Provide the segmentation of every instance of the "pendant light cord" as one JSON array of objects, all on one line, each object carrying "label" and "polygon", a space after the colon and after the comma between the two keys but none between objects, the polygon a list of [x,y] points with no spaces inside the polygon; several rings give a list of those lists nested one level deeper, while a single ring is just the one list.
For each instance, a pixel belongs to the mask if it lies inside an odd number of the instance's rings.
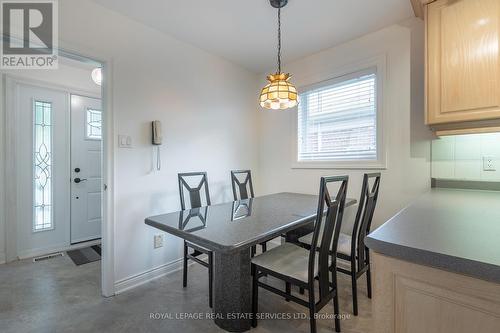
[{"label": "pendant light cord", "polygon": [[278,50],[277,59],[278,69],[278,73],[281,73],[281,8],[278,8]]}]

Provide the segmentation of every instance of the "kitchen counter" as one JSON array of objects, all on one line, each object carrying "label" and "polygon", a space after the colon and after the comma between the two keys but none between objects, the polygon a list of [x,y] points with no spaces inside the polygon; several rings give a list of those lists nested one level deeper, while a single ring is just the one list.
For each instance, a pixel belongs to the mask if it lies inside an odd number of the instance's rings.
[{"label": "kitchen counter", "polygon": [[490,191],[450,189],[443,189],[437,188],[430,191],[367,236],[366,243],[371,250],[383,255],[422,265],[429,266],[493,282],[500,283],[500,192]]},{"label": "kitchen counter", "polygon": [[370,268],[373,272],[373,294],[372,313],[374,320],[374,333],[392,333],[435,332],[458,333],[479,332],[484,333],[497,332],[500,325],[500,191],[491,191],[435,188],[426,193],[379,228],[367,236],[365,242],[370,249],[371,257]]}]

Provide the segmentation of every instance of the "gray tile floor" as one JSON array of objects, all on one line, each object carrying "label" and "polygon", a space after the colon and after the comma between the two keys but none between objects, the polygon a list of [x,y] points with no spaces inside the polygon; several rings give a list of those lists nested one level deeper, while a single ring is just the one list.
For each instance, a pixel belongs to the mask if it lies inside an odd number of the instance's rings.
[{"label": "gray tile floor", "polygon": [[[77,266],[66,256],[36,263],[26,260],[0,266],[0,332],[22,333],[27,332],[194,332],[198,333],[223,332],[210,320],[150,319],[151,314],[162,314],[169,313],[173,316],[184,313],[208,313],[207,270],[199,265],[190,266],[188,287],[183,290],[181,272],[177,272],[111,298],[100,297],[100,261]],[[360,316],[352,317],[350,283],[349,277],[339,274],[341,312],[348,316],[342,322],[342,332],[351,333],[371,333],[371,302],[367,299],[364,277],[359,280],[361,285],[359,290]],[[260,320],[257,328],[250,331],[255,333],[274,332],[309,332],[308,320],[298,320]],[[260,311],[271,313],[304,313],[306,309],[293,303],[287,303],[277,295],[271,294],[261,289],[260,294]],[[318,332],[333,332],[333,320],[318,320]],[[320,313],[333,313],[333,307],[327,306]]]}]

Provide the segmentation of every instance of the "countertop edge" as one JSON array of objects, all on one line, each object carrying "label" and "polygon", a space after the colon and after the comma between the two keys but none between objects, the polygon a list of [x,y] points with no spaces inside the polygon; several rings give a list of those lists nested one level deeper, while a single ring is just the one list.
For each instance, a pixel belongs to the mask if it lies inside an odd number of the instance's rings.
[{"label": "countertop edge", "polygon": [[417,264],[444,270],[454,273],[460,274],[494,283],[500,283],[500,266],[448,255],[425,250],[417,248],[409,247],[398,244],[386,242],[369,236],[365,237],[365,243],[368,248],[373,251],[387,256]]}]

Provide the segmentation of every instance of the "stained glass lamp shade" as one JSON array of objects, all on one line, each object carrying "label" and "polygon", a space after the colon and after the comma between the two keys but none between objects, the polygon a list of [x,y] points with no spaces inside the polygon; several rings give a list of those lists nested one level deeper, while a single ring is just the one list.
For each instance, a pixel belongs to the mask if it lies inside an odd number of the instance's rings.
[{"label": "stained glass lamp shade", "polygon": [[268,75],[266,79],[270,82],[261,90],[260,99],[260,104],[262,108],[277,110],[282,110],[295,107],[298,103],[298,96],[296,87],[288,81],[292,75],[288,74],[282,73],[281,68],[281,8],[287,4],[288,0],[270,0],[271,6],[278,9],[278,44],[277,61],[278,67],[276,73]]},{"label": "stained glass lamp shade", "polygon": [[298,104],[298,96],[296,87],[287,80],[291,79],[289,74],[279,73],[267,75],[268,84],[262,89],[260,97],[260,104],[263,108],[277,110],[282,110],[294,107]]}]

